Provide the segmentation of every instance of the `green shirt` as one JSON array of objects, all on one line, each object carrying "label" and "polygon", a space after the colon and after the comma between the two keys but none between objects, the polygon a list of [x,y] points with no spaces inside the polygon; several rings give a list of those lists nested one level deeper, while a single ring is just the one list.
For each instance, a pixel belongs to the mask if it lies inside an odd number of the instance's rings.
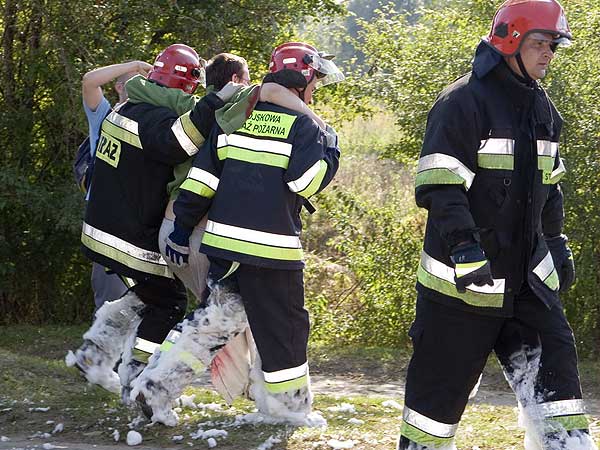
[{"label": "green shirt", "polygon": [[[136,75],[126,82],[126,90],[131,103],[147,103],[152,105],[166,107],[174,111],[180,116],[193,109],[200,97],[186,93],[180,89],[168,88],[149,81],[141,75]],[[244,87],[239,91],[221,108],[215,112],[216,121],[222,130],[227,134],[231,134],[242,126],[253,110],[259,98],[260,85],[253,85],[248,87]],[[174,167],[174,180],[167,184],[167,191],[170,200],[175,200],[179,192],[179,187],[185,180],[192,164],[192,157],[189,160]],[[205,92],[210,93],[213,89],[210,85]]]}]

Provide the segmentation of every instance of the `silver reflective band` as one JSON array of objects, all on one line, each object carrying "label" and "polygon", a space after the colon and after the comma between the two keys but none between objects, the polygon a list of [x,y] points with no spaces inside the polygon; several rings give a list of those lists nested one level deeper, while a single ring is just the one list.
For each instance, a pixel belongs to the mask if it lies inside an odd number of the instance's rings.
[{"label": "silver reflective band", "polygon": [[430,435],[442,438],[453,438],[456,432],[459,423],[453,424],[447,424],[435,421],[405,406],[404,405],[403,420],[407,423]]},{"label": "silver reflective band", "polygon": [[[423,251],[421,257],[421,264],[426,271],[431,274],[455,285],[454,276],[454,268],[450,267],[439,261],[433,258]],[[493,279],[494,284],[491,286],[488,285],[480,286],[473,284],[467,286],[468,290],[481,293],[490,294],[504,294],[505,288],[505,279]]]},{"label": "silver reflective band", "polygon": [[178,340],[182,333],[176,330],[171,330],[165,339],[165,341],[170,341],[168,342],[174,343]]},{"label": "silver reflective band", "polygon": [[424,156],[419,159],[417,172],[420,172],[433,169],[446,169],[457,175],[465,181],[465,186],[468,191],[473,182],[475,174],[456,158],[449,155],[438,153],[429,155]]},{"label": "silver reflective band", "polygon": [[115,125],[128,131],[136,135],[139,135],[138,130],[138,123],[135,121],[119,114],[117,111],[113,111],[107,116],[107,120]]},{"label": "silver reflective band", "polygon": [[172,125],[171,129],[180,145],[187,154],[191,156],[195,155],[198,152],[198,148],[186,133],[184,129],[180,117]]},{"label": "silver reflective band", "polygon": [[514,140],[507,138],[489,138],[489,139],[481,141],[481,146],[477,153],[481,154],[508,155],[514,155]]},{"label": "silver reflective band", "polygon": [[583,400],[579,399],[574,399],[570,400],[564,400],[544,403],[537,405],[537,407],[542,415],[547,418],[549,417],[553,417],[569,415],[585,414],[585,405]]},{"label": "silver reflective band", "polygon": [[542,260],[532,271],[543,281],[555,270],[554,264],[550,253],[549,251]]},{"label": "silver reflective band", "polygon": [[566,173],[566,168],[565,166],[562,158],[559,158],[559,165],[556,169],[552,171],[551,176],[551,180],[554,180],[565,173]]},{"label": "silver reflective band", "polygon": [[225,237],[261,244],[279,247],[298,249],[302,247],[298,236],[293,236],[269,233],[250,229],[223,224],[208,220],[206,227],[206,232]]},{"label": "silver reflective band", "polygon": [[308,372],[308,363],[306,362],[300,366],[292,368],[284,369],[279,371],[271,372],[263,372],[264,378],[267,383],[276,383],[291,380],[306,375]]},{"label": "silver reflective band", "polygon": [[291,155],[292,147],[289,143],[265,139],[259,139],[233,134],[228,136],[224,134],[218,135],[217,148],[221,148],[227,146],[233,146],[246,149],[283,155],[288,157]]},{"label": "silver reflective band", "polygon": [[82,230],[84,234],[96,241],[100,242],[125,253],[137,259],[159,265],[167,266],[166,262],[162,257],[160,253],[155,252],[138,247],[124,240],[95,228],[92,226],[84,222]]},{"label": "silver reflective band", "polygon": [[156,349],[160,347],[160,344],[159,344],[137,337],[136,340],[134,348],[142,351],[149,354],[153,354]]},{"label": "silver reflective band", "polygon": [[555,157],[558,151],[559,144],[557,142],[553,142],[545,140],[537,140],[537,154],[540,156],[546,156]]},{"label": "silver reflective band", "polygon": [[296,180],[288,182],[289,189],[293,192],[300,192],[306,188],[311,182],[318,173],[320,169],[320,164],[321,160],[319,160],[304,173],[301,177]]},{"label": "silver reflective band", "polygon": [[191,167],[189,171],[187,177],[194,180],[201,182],[205,184],[215,191],[216,191],[219,183],[219,178],[213,175],[209,172],[195,167]]}]

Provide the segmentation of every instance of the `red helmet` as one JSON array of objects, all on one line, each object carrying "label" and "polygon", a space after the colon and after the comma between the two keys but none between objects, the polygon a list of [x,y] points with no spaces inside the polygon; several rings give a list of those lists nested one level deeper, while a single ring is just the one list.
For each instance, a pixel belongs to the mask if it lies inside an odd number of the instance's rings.
[{"label": "red helmet", "polygon": [[148,79],[153,80],[166,87],[180,89],[187,93],[192,94],[199,84],[205,85],[205,75],[204,71],[205,61],[199,57],[195,50],[188,46],[183,44],[173,44],[166,48],[157,56],[152,69],[149,73]]},{"label": "red helmet", "polygon": [[554,43],[568,45],[572,37],[563,8],[556,0],[506,0],[495,14],[490,33],[484,40],[503,56],[512,56],[518,53],[521,44],[527,34],[534,32],[548,33],[554,35]]},{"label": "red helmet", "polygon": [[275,73],[285,69],[293,70],[302,74],[309,83],[315,75],[319,80],[317,87],[336,82],[343,81],[345,77],[332,60],[335,56],[320,52],[314,47],[308,44],[300,42],[289,42],[281,45],[273,50],[269,67],[270,73]]}]

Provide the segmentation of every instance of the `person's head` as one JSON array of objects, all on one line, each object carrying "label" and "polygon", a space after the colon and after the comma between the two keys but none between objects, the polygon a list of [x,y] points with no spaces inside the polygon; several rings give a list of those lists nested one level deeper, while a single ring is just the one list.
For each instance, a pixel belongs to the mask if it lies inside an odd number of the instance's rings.
[{"label": "person's head", "polygon": [[345,80],[344,76],[332,60],[334,56],[323,52],[319,52],[316,48],[308,44],[300,42],[289,42],[276,47],[272,53],[269,66],[270,74],[266,76],[265,81],[273,81],[295,91],[305,103],[310,104],[314,90],[321,86]]},{"label": "person's head", "polygon": [[122,103],[126,101],[128,97],[125,87],[125,83],[131,78],[137,74],[136,70],[121,75],[116,79],[114,87],[119,97],[119,103]]},{"label": "person's head", "polygon": [[250,83],[250,76],[247,62],[244,58],[230,53],[220,53],[209,60],[206,67],[206,82],[208,87],[212,85],[216,92],[220,90],[230,81],[248,86]]},{"label": "person's head", "polygon": [[183,44],[173,44],[164,49],[157,57],[151,70],[148,75],[148,79],[166,87],[180,89],[187,93],[193,94],[199,84],[204,85],[205,77],[204,69],[205,65],[205,61],[199,57],[195,50],[188,46]]},{"label": "person's head", "polygon": [[562,6],[555,0],[506,0],[495,14],[490,33],[484,40],[497,52],[502,55],[513,71],[527,79],[539,80],[544,77],[558,45],[569,45],[572,37]]}]

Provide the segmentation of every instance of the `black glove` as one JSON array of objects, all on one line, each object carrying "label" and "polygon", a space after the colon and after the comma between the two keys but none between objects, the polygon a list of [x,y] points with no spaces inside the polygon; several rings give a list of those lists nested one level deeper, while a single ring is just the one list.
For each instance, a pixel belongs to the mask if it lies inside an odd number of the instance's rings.
[{"label": "black glove", "polygon": [[458,293],[465,293],[467,285],[474,284],[478,286],[488,285],[492,286],[494,284],[491,272],[491,266],[479,244],[470,242],[466,244],[459,244],[452,250],[451,259],[455,266],[455,282]]},{"label": "black glove", "polygon": [[572,252],[567,244],[568,240],[567,236],[563,234],[555,236],[544,236],[547,245],[552,257],[554,265],[558,273],[560,287],[559,292],[563,292],[569,289],[575,279],[575,267]]}]

